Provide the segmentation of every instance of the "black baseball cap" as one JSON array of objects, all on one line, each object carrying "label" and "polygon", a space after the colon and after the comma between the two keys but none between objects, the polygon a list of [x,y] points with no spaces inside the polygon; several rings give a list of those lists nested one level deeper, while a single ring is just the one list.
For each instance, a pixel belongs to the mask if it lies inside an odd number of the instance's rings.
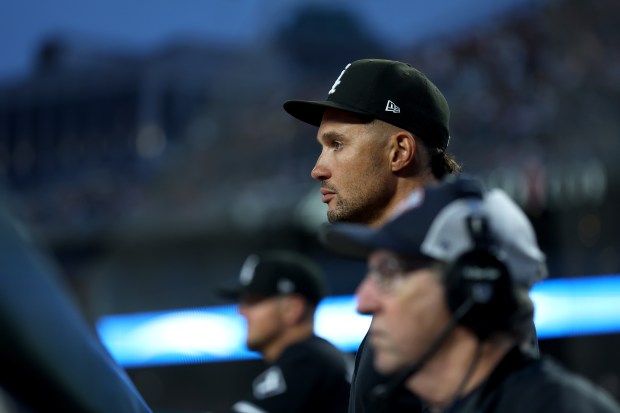
[{"label": "black baseball cap", "polygon": [[231,287],[224,287],[219,289],[219,295],[225,298],[239,300],[242,295],[248,294],[263,296],[271,296],[293,294],[299,294],[305,297],[310,303],[317,304],[326,294],[326,287],[323,273],[318,264],[305,255],[293,251],[281,250],[273,250],[249,255],[242,266],[237,284]]},{"label": "black baseball cap", "polygon": [[385,224],[379,230],[358,224],[342,223],[330,224],[323,227],[320,238],[323,244],[335,252],[351,258],[366,258],[374,250],[385,249],[407,257],[421,257],[451,264],[462,255],[476,247],[468,228],[468,221],[474,213],[486,217],[490,230],[490,237],[498,255],[506,265],[515,284],[528,288],[546,276],[547,272],[544,253],[539,249],[534,229],[526,215],[504,191],[497,189],[486,191],[481,182],[473,178],[464,176],[452,176],[439,183],[419,188],[400,204]]},{"label": "black baseball cap", "polygon": [[284,109],[295,118],[315,126],[320,126],[325,108],[335,108],[381,120],[406,130],[416,135],[432,148],[446,149],[449,141],[449,119],[450,115],[448,103],[442,93],[422,72],[403,62],[379,59],[364,59],[348,63],[329,91],[325,101],[288,100],[283,105]]}]

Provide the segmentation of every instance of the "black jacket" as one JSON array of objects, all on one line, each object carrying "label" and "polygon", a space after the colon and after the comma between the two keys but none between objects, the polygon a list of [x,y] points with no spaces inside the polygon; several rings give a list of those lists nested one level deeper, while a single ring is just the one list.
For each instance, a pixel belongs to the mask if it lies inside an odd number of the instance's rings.
[{"label": "black jacket", "polygon": [[237,401],[230,410],[237,413],[253,412],[284,413],[344,413],[347,407],[350,388],[350,366],[347,360],[347,356],[330,343],[319,337],[313,336],[307,339],[287,347],[278,359],[265,370],[253,381],[252,392],[243,400]]},{"label": "black jacket", "polygon": [[543,357],[535,357],[516,348],[507,355],[483,384],[464,399],[457,402],[448,412],[453,413],[520,413],[524,412],[533,413],[620,413],[620,407],[607,393],[584,378],[569,371],[550,359]]}]

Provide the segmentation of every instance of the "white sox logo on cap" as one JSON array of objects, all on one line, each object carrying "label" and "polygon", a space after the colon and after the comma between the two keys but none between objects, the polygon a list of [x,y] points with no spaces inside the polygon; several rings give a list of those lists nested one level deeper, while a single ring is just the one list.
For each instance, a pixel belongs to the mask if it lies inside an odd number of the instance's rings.
[{"label": "white sox logo on cap", "polygon": [[343,70],[340,75],[336,80],[332,86],[327,95],[335,93],[336,89],[337,86],[341,83],[341,79],[345,72],[351,65],[351,63],[349,63]]},{"label": "white sox logo on cap", "polygon": [[239,279],[241,284],[246,286],[250,284],[254,276],[256,267],[259,263],[259,256],[255,255],[248,256],[243,265],[240,272]]}]

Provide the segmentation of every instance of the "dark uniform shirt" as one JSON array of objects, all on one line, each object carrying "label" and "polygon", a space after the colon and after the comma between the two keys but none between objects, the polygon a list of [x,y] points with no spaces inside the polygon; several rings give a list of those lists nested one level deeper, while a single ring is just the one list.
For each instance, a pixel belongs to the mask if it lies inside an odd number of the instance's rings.
[{"label": "dark uniform shirt", "polygon": [[568,371],[550,359],[533,356],[514,348],[501,362],[488,379],[475,391],[444,412],[449,413],[520,413],[524,412],[533,413],[620,413],[620,407],[607,393],[584,378]]},{"label": "dark uniform shirt", "polygon": [[231,411],[237,413],[303,413],[307,412],[336,413],[346,412],[350,388],[350,381],[351,363],[347,361],[347,356],[326,340],[316,336],[312,336],[285,349],[279,358],[264,371],[253,381],[252,394],[243,400],[238,401],[232,406]]}]

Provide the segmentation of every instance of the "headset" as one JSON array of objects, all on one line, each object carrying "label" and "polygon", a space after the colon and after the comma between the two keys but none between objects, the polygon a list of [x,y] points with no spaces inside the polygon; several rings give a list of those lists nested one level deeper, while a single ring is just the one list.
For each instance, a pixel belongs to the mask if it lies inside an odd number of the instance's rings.
[{"label": "headset", "polygon": [[473,193],[469,189],[465,195],[470,211],[466,218],[466,227],[473,245],[472,248],[462,253],[447,267],[444,277],[447,304],[458,324],[467,327],[482,341],[494,332],[511,330],[516,324],[532,314],[533,308],[524,304],[512,283],[508,267],[501,257],[501,247],[494,241],[488,218],[482,207],[483,192]]}]

